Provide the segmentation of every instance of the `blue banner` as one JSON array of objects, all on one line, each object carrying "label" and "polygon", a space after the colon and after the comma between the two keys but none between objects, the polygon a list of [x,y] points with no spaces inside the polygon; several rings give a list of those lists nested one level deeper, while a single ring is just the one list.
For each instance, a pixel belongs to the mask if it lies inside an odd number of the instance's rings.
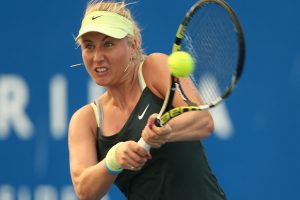
[{"label": "blue banner", "polygon": [[[68,124],[71,116],[78,108],[91,101],[104,90],[97,86],[91,80],[83,67],[69,68],[74,64],[82,63],[80,50],[73,40],[78,31],[87,1],[56,0],[48,1],[29,0],[27,1],[3,1],[0,7],[1,37],[0,60],[0,200],[76,200],[70,176],[67,138]],[[300,129],[297,125],[300,121],[300,49],[299,45],[300,25],[300,2],[295,0],[281,1],[227,1],[236,11],[244,28],[247,49],[246,64],[244,73],[238,86],[233,94],[226,102],[211,111],[215,121],[216,129],[213,135],[204,141],[209,160],[218,180],[231,200],[297,199],[298,194],[297,190],[300,167],[300,151],[298,143],[300,139]],[[169,54],[178,24],[183,18],[185,13],[195,1],[189,0],[182,1],[178,0],[152,1],[142,0],[129,6],[143,31],[143,47],[146,53],[159,52]],[[125,199],[115,186],[103,199]]]}]

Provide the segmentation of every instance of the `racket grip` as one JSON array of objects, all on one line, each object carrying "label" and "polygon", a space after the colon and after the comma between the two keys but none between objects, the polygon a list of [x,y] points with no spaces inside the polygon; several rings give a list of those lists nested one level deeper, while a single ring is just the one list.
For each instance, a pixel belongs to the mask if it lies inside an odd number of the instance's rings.
[{"label": "racket grip", "polygon": [[139,142],[138,140],[138,144],[142,147],[147,151],[150,151],[151,147],[150,145],[145,142],[143,138],[140,138]]}]

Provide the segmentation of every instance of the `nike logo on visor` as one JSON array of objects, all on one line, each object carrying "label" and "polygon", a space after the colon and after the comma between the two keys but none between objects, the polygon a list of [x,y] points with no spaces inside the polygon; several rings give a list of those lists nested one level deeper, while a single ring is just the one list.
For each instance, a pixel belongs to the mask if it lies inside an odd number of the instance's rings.
[{"label": "nike logo on visor", "polygon": [[102,16],[103,15],[98,15],[100,16],[94,16],[93,15],[92,20],[94,20]]},{"label": "nike logo on visor", "polygon": [[149,103],[141,115],[138,115],[138,119],[140,120],[143,119],[144,116],[149,106]]}]

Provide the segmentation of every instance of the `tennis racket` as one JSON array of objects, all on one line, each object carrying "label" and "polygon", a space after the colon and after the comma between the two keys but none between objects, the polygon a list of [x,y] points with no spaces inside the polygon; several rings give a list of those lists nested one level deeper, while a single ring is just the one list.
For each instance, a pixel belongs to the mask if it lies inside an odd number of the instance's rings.
[{"label": "tennis racket", "polygon": [[[241,26],[237,16],[232,8],[224,0],[200,0],[193,5],[187,13],[183,21],[180,25],[177,31],[175,40],[172,51],[185,51],[192,55],[195,63],[195,68],[193,73],[190,77],[198,91],[202,104],[198,105],[190,100],[182,88],[178,77],[171,75],[171,80],[169,89],[155,124],[158,126],[162,126],[175,117],[185,112],[205,110],[214,107],[228,97],[233,90],[239,79],[243,70],[245,54],[245,43]],[[177,107],[167,111],[166,110],[172,103],[174,95],[176,89],[187,105],[183,107]],[[137,142],[147,150],[151,148],[142,138]]]}]

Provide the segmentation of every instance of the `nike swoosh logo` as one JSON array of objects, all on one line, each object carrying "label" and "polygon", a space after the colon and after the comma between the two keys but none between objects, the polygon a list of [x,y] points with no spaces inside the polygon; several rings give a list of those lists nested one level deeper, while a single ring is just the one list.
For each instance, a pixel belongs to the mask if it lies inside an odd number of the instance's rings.
[{"label": "nike swoosh logo", "polygon": [[149,106],[149,103],[141,115],[138,115],[138,119],[140,120],[143,119],[144,116]]},{"label": "nike swoosh logo", "polygon": [[93,15],[92,20],[94,20],[102,16],[103,15],[98,15],[100,16],[94,16]]}]

